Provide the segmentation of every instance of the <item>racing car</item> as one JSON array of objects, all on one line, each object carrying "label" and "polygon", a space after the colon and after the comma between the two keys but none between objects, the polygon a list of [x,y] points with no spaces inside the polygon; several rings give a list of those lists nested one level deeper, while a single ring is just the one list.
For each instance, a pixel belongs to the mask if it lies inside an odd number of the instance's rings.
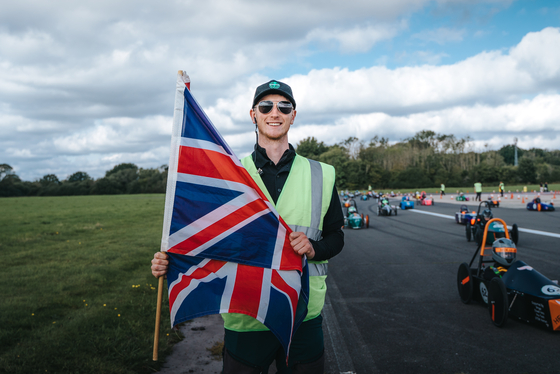
[{"label": "racing car", "polygon": [[434,201],[433,197],[429,196],[431,197],[423,197],[420,201],[421,205],[426,206],[431,206],[435,205],[435,201]]},{"label": "racing car", "polygon": [[377,213],[378,216],[384,215],[385,216],[390,216],[393,212],[396,216],[397,214],[397,207],[393,205],[390,204],[388,199],[384,196],[382,196],[379,200],[378,202]]},{"label": "racing car", "polygon": [[424,199],[427,195],[425,191],[419,192],[417,190],[414,196],[416,199],[420,201],[420,200]]},{"label": "racing car", "polygon": [[471,221],[476,218],[476,212],[469,212],[469,208],[465,205],[461,205],[460,210],[460,211],[455,213],[455,219],[457,224],[467,224],[467,222]]},{"label": "racing car", "polygon": [[499,200],[495,200],[494,201],[493,196],[489,196],[487,200],[491,208],[492,207],[499,207],[500,202]]},{"label": "racing car", "polygon": [[[521,260],[517,260],[517,247],[510,238],[506,223],[498,218],[493,218],[485,225],[482,243],[486,242],[486,238],[492,233],[503,233],[504,237],[496,240],[489,246],[482,244],[478,246],[470,263],[462,263],[459,267],[457,275],[457,285],[460,298],[463,303],[468,304],[474,300],[487,306],[493,324],[502,328],[510,317],[553,331],[560,331],[560,289],[556,281],[549,279]],[[473,266],[478,256],[478,265]]]},{"label": "racing car", "polygon": [[[493,218],[493,214],[491,210],[492,205],[490,201],[480,201],[476,215],[477,216],[466,223],[466,236],[469,243],[473,238],[476,244],[480,244],[483,238],[484,227],[489,220]],[[519,236],[518,225],[513,223],[511,231],[511,235],[513,242],[517,245]],[[485,244],[490,244],[501,236],[499,233],[491,233],[493,234],[486,239],[490,242]],[[483,204],[486,208],[482,211],[481,211]]]},{"label": "racing car", "polygon": [[349,198],[343,201],[343,207],[347,208],[352,206],[355,207],[356,207],[356,203],[353,199]]},{"label": "racing car", "polygon": [[348,227],[354,229],[359,229],[364,227],[369,228],[369,215],[359,214],[356,207],[351,206],[347,210],[347,214],[344,220],[344,227]]},{"label": "racing car", "polygon": [[400,209],[403,210],[410,209],[414,209],[414,201],[411,201],[409,196],[403,196],[401,199],[400,205]]},{"label": "racing car", "polygon": [[528,203],[526,207],[528,209],[526,210],[539,211],[555,211],[555,208],[552,202],[548,204],[543,203],[539,197],[536,198],[532,200],[534,201]]},{"label": "racing car", "polygon": [[464,195],[462,192],[457,196],[455,197],[456,201],[469,201],[469,197]]}]

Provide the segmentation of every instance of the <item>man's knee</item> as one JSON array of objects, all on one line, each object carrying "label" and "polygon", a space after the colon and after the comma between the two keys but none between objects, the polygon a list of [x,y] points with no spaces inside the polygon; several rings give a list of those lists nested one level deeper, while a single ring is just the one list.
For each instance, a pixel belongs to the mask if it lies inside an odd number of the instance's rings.
[{"label": "man's knee", "polygon": [[223,349],[223,369],[222,374],[259,374],[263,372],[263,368],[249,366],[242,363],[233,358],[229,353],[227,349]]},{"label": "man's knee", "polygon": [[299,363],[293,366],[291,372],[294,374],[324,374],[324,351],[320,358],[315,361],[308,363]]}]

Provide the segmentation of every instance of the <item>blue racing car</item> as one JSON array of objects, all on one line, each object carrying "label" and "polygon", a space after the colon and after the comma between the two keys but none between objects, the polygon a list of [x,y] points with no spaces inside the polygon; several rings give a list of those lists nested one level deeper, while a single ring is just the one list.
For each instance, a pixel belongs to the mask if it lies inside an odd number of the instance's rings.
[{"label": "blue racing car", "polygon": [[477,215],[475,211],[469,212],[469,208],[465,205],[461,205],[460,210],[460,211],[455,213],[455,219],[457,224],[465,224],[465,225],[470,221],[473,226]]},{"label": "blue racing car", "polygon": [[549,204],[543,203],[539,197],[536,198],[532,200],[534,201],[528,203],[526,207],[528,209],[526,210],[537,211],[555,211],[555,208],[552,202]]},{"label": "blue racing car", "polygon": [[403,210],[410,209],[414,209],[414,201],[411,201],[409,196],[403,196],[400,203],[400,209]]}]

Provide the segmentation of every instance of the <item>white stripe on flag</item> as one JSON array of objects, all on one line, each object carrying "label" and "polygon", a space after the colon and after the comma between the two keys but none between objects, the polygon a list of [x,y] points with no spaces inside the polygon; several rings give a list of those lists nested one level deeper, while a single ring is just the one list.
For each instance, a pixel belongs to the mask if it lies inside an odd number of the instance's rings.
[{"label": "white stripe on flag", "polygon": [[271,278],[273,270],[269,269],[264,269],[263,276],[259,306],[257,316],[257,320],[264,324],[269,307],[270,299],[270,290],[272,286]]}]

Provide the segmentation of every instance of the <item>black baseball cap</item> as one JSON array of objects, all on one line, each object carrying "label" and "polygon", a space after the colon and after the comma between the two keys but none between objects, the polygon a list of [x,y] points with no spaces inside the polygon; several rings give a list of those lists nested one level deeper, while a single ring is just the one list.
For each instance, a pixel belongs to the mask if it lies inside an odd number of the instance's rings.
[{"label": "black baseball cap", "polygon": [[272,94],[278,94],[283,96],[290,101],[295,109],[296,105],[295,99],[293,97],[292,90],[290,86],[282,82],[276,80],[272,80],[257,87],[254,98],[252,108],[256,105],[262,97]]}]

